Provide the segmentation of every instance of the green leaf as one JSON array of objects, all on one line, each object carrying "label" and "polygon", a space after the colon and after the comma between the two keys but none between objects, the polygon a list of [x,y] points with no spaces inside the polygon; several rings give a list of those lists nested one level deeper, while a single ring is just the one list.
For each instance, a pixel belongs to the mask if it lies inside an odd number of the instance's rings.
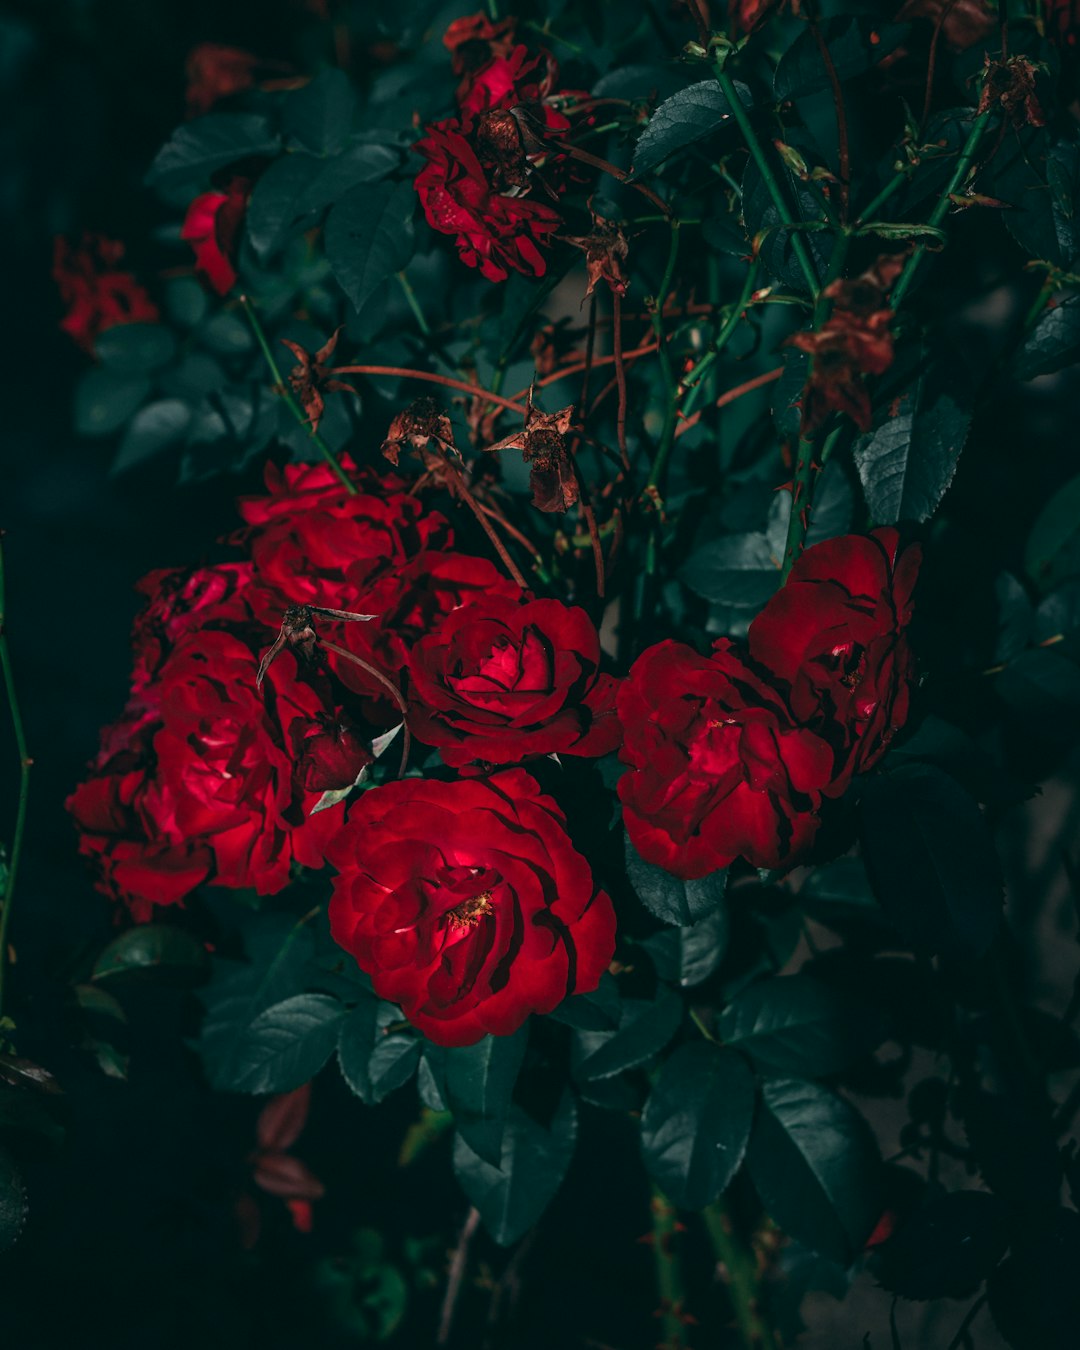
[{"label": "green leaf", "polygon": [[885,1037],[887,1029],[876,1011],[806,975],[797,974],[755,982],[743,990],[720,1015],[716,1031],[724,1043],[745,1053],[762,1072],[815,1077],[840,1071],[872,1051]]},{"label": "green leaf", "polygon": [[[649,173],[673,153],[684,149],[711,134],[731,119],[730,105],[715,80],[709,79],[692,85],[676,93],[659,104],[635,147],[632,164],[632,175],[637,178]],[[736,89],[743,104],[749,106],[752,101],[748,86],[736,84]]]},{"label": "green leaf", "polygon": [[118,375],[139,376],[148,374],[163,367],[173,358],[176,348],[174,336],[166,326],[153,323],[122,323],[105,330],[95,341],[95,353],[105,368]]},{"label": "green leaf", "polygon": [[211,113],[179,127],[157,154],[144,180],[149,186],[168,188],[187,180],[206,179],[216,170],[250,157],[275,155],[281,142],[265,117],[248,113]]},{"label": "green leaf", "polygon": [[195,335],[200,344],[216,355],[224,357],[243,355],[253,350],[255,341],[249,325],[234,313],[220,310],[207,318],[197,329]]},{"label": "green leaf", "polygon": [[604,1079],[645,1063],[659,1053],[677,1032],[683,1018],[683,1004],[679,996],[663,988],[655,1000],[629,999],[623,1001],[619,1028],[614,1031],[575,1031],[572,1055],[573,1077],[583,1082]]},{"label": "green leaf", "polygon": [[1074,737],[1080,730],[1080,669],[1073,661],[1053,650],[1033,649],[1022,654],[1009,663],[997,677],[996,692],[1018,714],[1046,738],[1057,740],[1066,737]]},{"label": "green leaf", "polygon": [[239,1037],[233,1053],[233,1071],[228,1082],[222,1085],[226,1090],[254,1093],[280,1093],[292,1091],[311,1080],[325,1064],[335,1047],[345,1012],[339,1000],[323,994],[299,994],[272,1006],[259,1014]]},{"label": "green leaf", "polygon": [[660,978],[687,987],[698,985],[708,978],[721,963],[727,950],[730,933],[729,917],[726,908],[722,906],[711,914],[693,924],[676,928],[666,928],[645,940],[642,945],[649,951]]},{"label": "green leaf", "polygon": [[0,1253],[8,1250],[15,1244],[24,1227],[28,1211],[28,1204],[25,1186],[21,1170],[10,1152],[0,1144]]},{"label": "green leaf", "polygon": [[[828,20],[821,28],[821,35],[827,45],[837,77],[843,83],[871,69],[902,44],[909,31],[909,25],[881,23],[867,15],[856,18],[840,17]],[[779,102],[831,90],[830,76],[813,33],[805,28],[788,47],[778,63],[774,77],[774,95]]]},{"label": "green leaf", "polygon": [[618,988],[613,977],[606,970],[601,976],[597,989],[588,993],[571,995],[547,1016],[576,1029],[587,1030],[611,1030],[618,1026],[621,1013],[621,1001]]},{"label": "green leaf", "polygon": [[919,1300],[970,1297],[1001,1258],[1010,1240],[1006,1208],[995,1196],[979,1191],[958,1191],[933,1200],[906,1220],[898,1232],[878,1250],[874,1264],[876,1276],[885,1289],[904,1298]]},{"label": "green leaf", "polygon": [[165,286],[164,294],[166,314],[173,322],[183,328],[188,329],[194,327],[205,317],[210,304],[208,292],[201,282],[193,277],[179,277],[171,280]]},{"label": "green leaf", "polygon": [[107,436],[127,423],[141,405],[151,390],[151,380],[141,376],[127,376],[105,369],[93,369],[83,374],[76,385],[74,401],[74,426],[77,433],[84,436]]},{"label": "green leaf", "polygon": [[1036,519],[1025,545],[1024,566],[1029,576],[1043,590],[1052,589],[1068,577],[1080,572],[1080,474],[1064,484],[1048,501]]},{"label": "green leaf", "polygon": [[989,828],[975,800],[950,776],[931,766],[914,763],[866,780],[859,808],[863,855],[875,894],[890,922],[917,950],[959,957],[977,958],[987,950],[1000,924],[1003,896],[1003,877]]},{"label": "green leaf", "polygon": [[865,1120],[846,1101],[822,1086],[794,1079],[776,1079],[763,1083],[761,1102],[747,1154],[748,1171],[765,1208],[780,1229],[814,1251],[846,1268],[859,1252],[880,1214],[880,1160],[875,1140]]},{"label": "green leaf", "polygon": [[674,1204],[683,1208],[702,1209],[717,1199],[726,1188],[743,1160],[754,1114],[755,1096],[753,1076],[743,1060],[734,1052],[702,1041],[678,1048],[665,1063],[647,1101],[641,1120],[642,1151],[647,1171]]},{"label": "green leaf", "polygon": [[282,129],[285,135],[313,154],[323,156],[335,154],[343,148],[349,137],[356,110],[356,99],[348,77],[342,69],[330,68],[321,72],[305,86],[286,95],[282,102]]},{"label": "green leaf", "polygon": [[252,193],[245,219],[248,235],[260,260],[264,262],[286,242],[297,222],[303,223],[310,212],[301,205],[304,193],[321,168],[318,161],[301,154],[288,154],[274,162],[259,179]]},{"label": "green leaf", "polygon": [[380,284],[406,266],[412,256],[414,241],[413,219],[416,198],[412,183],[393,183],[357,187],[346,194],[330,211],[325,232],[326,256],[337,279],[354,307],[359,311]]},{"label": "green leaf", "polygon": [[343,153],[321,163],[317,175],[307,187],[297,204],[304,212],[318,211],[339,201],[347,192],[361,184],[374,182],[385,178],[398,167],[402,156],[386,145],[361,143],[352,146]]},{"label": "green leaf", "polygon": [[113,474],[124,472],[179,445],[184,439],[192,417],[192,410],[188,404],[179,399],[162,399],[146,405],[137,412],[129,424],[110,469]]},{"label": "green leaf", "polygon": [[727,869],[716,871],[701,879],[684,881],[673,876],[664,869],[643,861],[626,834],[624,841],[624,854],[628,878],[635,893],[649,912],[666,923],[681,926],[689,925],[712,913],[723,904],[727,879]]},{"label": "green leaf", "polygon": [[895,400],[885,421],[855,442],[853,454],[872,517],[877,524],[893,524],[905,520],[924,521],[932,515],[951,482],[972,421],[972,411],[945,388],[938,390],[938,381],[922,372]]},{"label": "green leaf", "polygon": [[1012,372],[1018,380],[1025,381],[1061,370],[1080,361],[1080,296],[1072,295],[1043,312],[1012,360]]},{"label": "green leaf", "polygon": [[503,1134],[514,1088],[528,1041],[527,1029],[523,1027],[512,1036],[488,1036],[473,1046],[448,1048],[444,1061],[446,1101],[459,1134],[473,1151],[494,1167],[500,1164]]},{"label": "green leaf", "polygon": [[419,1063],[424,1043],[412,1030],[389,1032],[390,1027],[403,1021],[402,1013],[396,1006],[373,998],[363,998],[341,1023],[337,1043],[339,1065],[349,1088],[367,1104],[378,1104],[391,1092],[410,1080]]},{"label": "green leaf", "polygon": [[474,1152],[460,1135],[455,1137],[453,1149],[454,1172],[468,1199],[479,1211],[487,1229],[498,1244],[509,1247],[536,1223],[560,1187],[572,1157],[577,1135],[577,1114],[572,1095],[566,1091],[549,1128],[544,1128],[517,1106],[510,1108],[503,1139],[500,1164],[497,1168]]},{"label": "green leaf", "polygon": [[211,963],[207,951],[195,938],[181,929],[163,924],[148,924],[132,928],[115,939],[100,953],[93,967],[92,979],[101,980],[131,973],[159,972],[173,981],[184,984],[200,983],[210,975]]},{"label": "green leaf", "polygon": [[886,922],[874,896],[862,858],[840,858],[828,865],[815,867],[798,893],[799,905],[809,917],[826,926],[842,932],[851,923],[886,928]]},{"label": "green leaf", "polygon": [[739,608],[759,609],[778,588],[780,581],[779,565],[766,535],[762,533],[747,533],[726,536],[710,541],[690,555],[680,571],[680,578],[692,591],[709,601]]}]

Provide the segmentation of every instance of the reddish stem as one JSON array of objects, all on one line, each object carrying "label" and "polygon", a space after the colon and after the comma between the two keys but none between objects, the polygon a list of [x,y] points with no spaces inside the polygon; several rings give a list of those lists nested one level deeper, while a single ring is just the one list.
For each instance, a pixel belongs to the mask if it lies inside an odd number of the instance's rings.
[{"label": "reddish stem", "polygon": [[452,388],[523,415],[524,409],[518,402],[486,390],[476,385],[444,375],[391,366],[367,365],[354,365],[334,368],[328,375],[335,377],[345,374],[400,377],[432,383]]},{"label": "reddish stem", "polygon": [[605,160],[564,141],[556,142],[558,148],[578,160],[604,172],[638,191],[654,204],[664,216],[670,218],[673,214],[669,205],[661,198],[644,184],[632,179],[630,174]]},{"label": "reddish stem", "polygon": [[[726,406],[744,395],[778,380],[784,372],[782,367],[761,374],[727,391],[718,398],[713,406],[719,408]],[[706,409],[701,409],[681,421],[675,432],[676,437],[682,435],[697,423]]]},{"label": "reddish stem", "polygon": [[323,647],[341,657],[358,665],[378,683],[388,691],[402,714],[403,746],[398,776],[404,773],[411,745],[411,738],[407,722],[408,705],[401,692],[384,674],[355,654],[343,647],[324,638],[320,638],[320,642]]},{"label": "reddish stem", "polygon": [[836,113],[840,177],[840,203],[842,220],[847,221],[851,175],[849,139],[845,105],[838,75],[828,46],[813,15],[807,14],[809,27],[823,62],[830,85]]},{"label": "reddish stem", "polygon": [[526,581],[501,540],[495,532],[484,511],[472,496],[462,477],[459,481],[459,499],[465,502],[484,530],[500,557],[512,578],[524,592],[529,589]]},{"label": "reddish stem", "polygon": [[621,297],[616,292],[613,296],[613,336],[615,372],[618,391],[617,442],[624,470],[629,476],[630,466],[626,437],[627,391],[622,336]]},{"label": "reddish stem", "polygon": [[945,21],[958,0],[948,0],[936,20],[931,42],[928,61],[926,86],[920,126],[925,126],[928,118],[931,104],[936,65],[936,57],[940,35]]}]

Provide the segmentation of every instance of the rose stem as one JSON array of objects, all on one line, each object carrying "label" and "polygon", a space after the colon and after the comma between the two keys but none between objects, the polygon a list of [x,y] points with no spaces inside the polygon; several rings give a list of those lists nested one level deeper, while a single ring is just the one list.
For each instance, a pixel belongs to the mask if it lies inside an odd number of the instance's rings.
[{"label": "rose stem", "polygon": [[755,289],[760,266],[755,260],[748,269],[742,292],[728,314],[710,348],[680,382],[679,393],[687,395],[681,410],[689,417],[704,386],[702,378],[730,340],[743,316]]},{"label": "rose stem", "polygon": [[493,527],[478,503],[474,499],[459,474],[460,491],[457,495],[472,511],[501,558],[511,577],[523,591],[528,589],[528,584],[503,543],[496,534]]},{"label": "rose stem", "polygon": [[13,669],[6,634],[6,606],[2,544],[0,544],[0,661],[20,765],[20,777],[16,817],[10,856],[3,891],[3,905],[0,914],[0,1016],[3,1012],[4,981],[8,957],[8,935],[13,905],[14,890],[24,838],[28,800],[30,769],[33,762],[28,752],[22,718],[14,681]]},{"label": "rose stem", "polygon": [[840,188],[840,221],[847,223],[851,175],[848,128],[845,105],[840,83],[832,56],[815,17],[812,12],[808,12],[807,17],[809,28],[825,68],[835,107],[837,127]]},{"label": "rose stem", "polygon": [[467,1268],[470,1245],[480,1221],[480,1213],[475,1206],[469,1208],[451,1259],[446,1290],[441,1310],[436,1345],[447,1345],[450,1339],[456,1306]]},{"label": "rose stem", "polygon": [[[955,168],[927,223],[934,228],[939,228],[949,209],[952,195],[957,192],[970,168],[994,110],[990,107],[976,117]],[[892,293],[891,305],[894,310],[899,307],[911,283],[927,247],[925,240],[916,245]]]},{"label": "rose stem", "polygon": [[975,1300],[967,1312],[947,1350],[959,1350],[963,1346],[972,1344],[969,1337],[970,1327],[979,1313],[988,1301],[988,1296],[984,1294]]},{"label": "rose stem", "polygon": [[654,204],[667,220],[671,220],[673,212],[670,206],[654,192],[641,182],[632,179],[630,174],[607,161],[564,141],[556,142],[557,147],[572,157],[604,172],[617,180],[638,191]]},{"label": "rose stem", "polygon": [[920,128],[925,127],[928,119],[932,97],[938,45],[943,26],[958,0],[947,0],[936,20],[929,51],[926,82],[923,106],[920,122]]},{"label": "rose stem", "polygon": [[719,1270],[731,1301],[741,1340],[746,1350],[756,1350],[764,1346],[776,1346],[776,1342],[758,1309],[756,1259],[753,1249],[738,1239],[728,1203],[722,1200],[708,1206],[702,1213],[711,1241]]},{"label": "rose stem", "polygon": [[[783,366],[762,373],[721,394],[711,406],[715,408],[723,408],[747,394],[772,383],[781,378],[784,372]],[[676,437],[681,436],[699,421],[705,409],[700,409],[680,422],[676,430]]]},{"label": "rose stem", "polygon": [[651,1242],[656,1273],[665,1350],[682,1350],[686,1345],[685,1330],[681,1315],[684,1298],[681,1264],[674,1248],[677,1216],[675,1208],[659,1188],[654,1185],[650,1205],[652,1225]]},{"label": "rose stem", "polygon": [[350,374],[399,377],[437,384],[463,392],[523,415],[524,409],[519,403],[462,380],[439,374],[398,367],[374,365],[353,365],[334,368],[330,373],[335,377]]},{"label": "rose stem", "polygon": [[240,300],[271,373],[277,391],[296,420],[301,425],[349,494],[355,495],[358,489],[350,480],[329,447],[312,427],[310,422],[283,377],[268,343],[265,333],[248,295],[240,295]]},{"label": "rose stem", "polygon": [[399,775],[403,774],[408,758],[411,745],[411,739],[407,721],[408,705],[401,692],[388,678],[366,661],[344,648],[324,638],[320,638],[320,642],[323,647],[339,656],[356,664],[360,667],[389,692],[402,715],[403,747]]},{"label": "rose stem", "polygon": [[734,119],[761,174],[763,182],[781,221],[790,231],[791,246],[812,296],[816,298],[818,291],[816,272],[803,238],[794,227],[794,220],[768,158],[756,134],[738,95],[731,77],[724,68],[722,55],[717,57],[714,69],[716,78],[727,101]]}]

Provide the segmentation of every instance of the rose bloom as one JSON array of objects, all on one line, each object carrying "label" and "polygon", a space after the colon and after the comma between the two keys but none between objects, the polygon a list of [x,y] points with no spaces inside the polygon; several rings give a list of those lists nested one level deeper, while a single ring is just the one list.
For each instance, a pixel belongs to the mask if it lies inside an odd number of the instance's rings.
[{"label": "rose bloom", "polygon": [[286,606],[302,604],[354,610],[375,577],[400,566],[427,548],[440,548],[452,542],[452,533],[443,515],[425,510],[420,501],[402,491],[401,479],[358,473],[347,456],[340,463],[360,490],[350,495],[327,464],[287,464],[282,470],[269,463],[264,476],[269,495],[242,497],[237,506],[247,526],[232,536],[231,542],[248,547],[254,564],[256,587],[250,600],[260,621],[276,627]]},{"label": "rose bloom", "polygon": [[136,590],[148,599],[133,625],[132,644],[135,654],[135,667],[132,682],[133,692],[143,689],[157,673],[165,659],[182,636],[196,629],[221,626],[234,627],[254,624],[244,597],[252,586],[253,568],[249,561],[191,568],[159,569],[144,576],[136,585]]},{"label": "rose bloom", "polygon": [[[511,270],[538,277],[546,272],[546,260],[541,249],[562,223],[558,212],[545,203],[498,192],[494,171],[485,168],[465,133],[471,130],[471,124],[450,120],[426,128],[426,135],[414,148],[429,161],[416,177],[415,185],[429,225],[441,233],[453,235],[463,263],[480,269],[484,277],[491,281],[505,281]],[[511,185],[511,192],[520,193],[520,185]]]},{"label": "rose bloom", "polygon": [[912,596],[922,558],[918,544],[900,549],[898,530],[884,527],[867,536],[844,536],[811,546],[796,560],[788,579],[751,624],[748,639],[751,655],[787,685],[792,713],[798,721],[812,726],[837,745],[848,775],[868,769],[882,756],[894,734],[907,720],[915,664],[905,635],[912,616]]},{"label": "rose bloom", "polygon": [[820,801],[832,790],[836,756],[827,741],[796,723],[781,694],[763,679],[726,639],[720,639],[708,657],[670,639],[646,650],[633,666],[617,697],[624,738],[621,758],[632,767],[617,784],[627,831],[640,856],[684,879],[700,878],[742,857],[758,868],[789,868],[807,852],[818,830]]},{"label": "rose bloom", "polygon": [[332,936],[371,977],[376,994],[401,1006],[404,1013],[431,1041],[448,1046],[472,1045],[486,1034],[507,1035],[517,1030],[531,1013],[549,1013],[570,994],[593,991],[614,955],[615,917],[610,898],[595,886],[587,861],[572,847],[560,809],[523,770],[514,769],[485,780],[429,781],[413,778],[390,783],[361,795],[327,854],[337,871],[329,913]]},{"label": "rose bloom", "polygon": [[206,42],[198,45],[189,53],[185,65],[187,84],[186,97],[188,118],[207,113],[213,105],[222,99],[254,87],[255,72],[261,63],[259,58],[246,50]]},{"label": "rose bloom", "polygon": [[120,324],[136,322],[152,323],[158,320],[159,312],[146,291],[130,272],[120,270],[117,265],[124,256],[125,248],[122,243],[97,235],[85,234],[79,247],[75,248],[61,236],[54,240],[52,277],[68,310],[60,325],[85,351],[92,354],[97,335]]},{"label": "rose bloom", "polygon": [[327,712],[326,698],[313,685],[299,678],[293,653],[282,653],[269,671],[264,689],[256,689],[257,658],[245,643],[225,631],[202,631],[183,638],[163,665],[158,681],[138,695],[117,727],[107,731],[93,773],[66,802],[80,831],[80,852],[96,861],[99,891],[126,904],[137,921],[150,918],[154,906],[180,903],[200,882],[273,894],[288,884],[293,861],[312,868],[322,866],[325,846],[343,819],[340,805],[308,817],[319,795],[299,784],[289,733],[295,722],[304,727]]},{"label": "rose bloom", "polygon": [[600,647],[596,628],[584,610],[547,599],[530,601],[486,596],[452,611],[439,627],[416,644],[409,656],[410,729],[419,740],[439,747],[445,763],[456,766],[479,760],[495,764],[513,763],[528,756],[561,753],[599,757],[618,747],[620,729],[614,706],[617,681],[600,673]]},{"label": "rose bloom", "polygon": [[251,180],[243,177],[233,177],[224,191],[213,191],[200,195],[190,203],[181,232],[181,237],[191,243],[195,251],[195,268],[218,294],[224,296],[231,290],[237,279],[236,260],[239,249],[239,238],[252,186]]}]

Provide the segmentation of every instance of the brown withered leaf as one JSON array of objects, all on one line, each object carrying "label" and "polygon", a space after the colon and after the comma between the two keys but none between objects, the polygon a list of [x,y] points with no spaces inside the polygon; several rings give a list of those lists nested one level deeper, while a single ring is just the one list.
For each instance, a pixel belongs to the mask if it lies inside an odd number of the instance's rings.
[{"label": "brown withered leaf", "polygon": [[592,294],[597,284],[602,280],[606,282],[612,293],[621,297],[626,294],[628,282],[622,267],[628,252],[628,242],[619,225],[592,210],[593,230],[586,236],[570,237],[564,236],[565,241],[585,252],[588,281],[585,298]]},{"label": "brown withered leaf", "polygon": [[518,449],[530,467],[530,485],[533,506],[546,513],[565,512],[578,501],[580,493],[568,442],[568,437],[574,412],[572,405],[552,414],[543,413],[535,407],[530,390],[522,429],[487,448],[488,452],[497,453],[506,449]]},{"label": "brown withered leaf", "polygon": [[458,457],[449,416],[431,396],[421,396],[396,415],[391,423],[381,447],[381,452],[394,466],[398,465],[402,449],[410,447],[418,453],[427,472],[433,468],[431,446],[433,442],[444,456]]},{"label": "brown withered leaf", "polygon": [[329,392],[353,392],[352,386],[346,382],[332,378],[332,372],[327,364],[336,347],[342,329],[340,326],[316,353],[309,353],[297,343],[287,339],[279,339],[296,357],[297,363],[290,372],[288,378],[292,391],[300,402],[313,432],[316,432],[325,410],[324,393]]},{"label": "brown withered leaf", "polygon": [[1036,93],[1036,72],[1040,67],[1024,56],[1014,56],[998,61],[992,61],[988,55],[985,59],[985,76],[977,112],[982,114],[998,103],[1015,127],[1029,126],[1040,127],[1046,125],[1046,118]]}]

